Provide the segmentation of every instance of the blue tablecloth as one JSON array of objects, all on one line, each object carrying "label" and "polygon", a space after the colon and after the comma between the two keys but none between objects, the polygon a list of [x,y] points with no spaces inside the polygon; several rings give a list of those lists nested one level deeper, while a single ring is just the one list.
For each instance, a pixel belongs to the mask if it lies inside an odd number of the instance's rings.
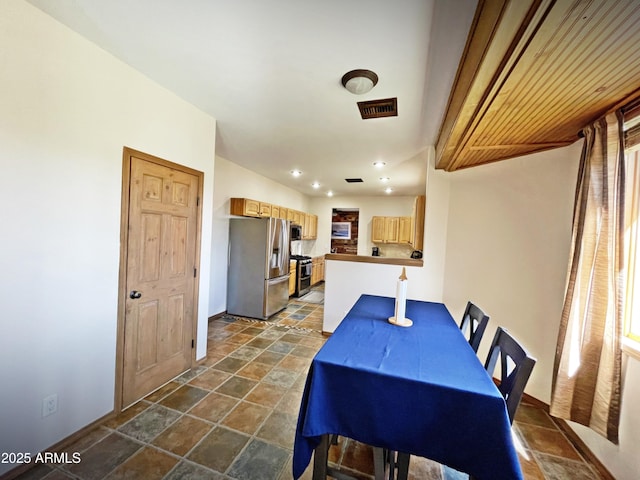
[{"label": "blue tablecloth", "polygon": [[394,312],[394,298],[362,295],[315,357],[310,367],[302,400],[294,443],[293,474],[296,479],[305,471],[322,434],[339,434],[367,444],[426,457],[472,475],[479,480],[522,479],[519,461],[512,442],[510,423],[503,398],[443,304],[408,300],[405,317],[413,320],[413,326],[408,328],[392,325],[387,320]]}]

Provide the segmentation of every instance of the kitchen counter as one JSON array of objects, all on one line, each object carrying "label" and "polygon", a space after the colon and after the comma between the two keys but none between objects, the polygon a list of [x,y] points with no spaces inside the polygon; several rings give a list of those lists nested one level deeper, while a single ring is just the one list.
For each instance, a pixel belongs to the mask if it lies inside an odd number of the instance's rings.
[{"label": "kitchen counter", "polygon": [[325,260],[332,260],[350,262],[370,263],[374,264],[393,265],[419,267],[423,267],[423,259],[401,258],[397,258],[374,256],[343,254],[325,254]]}]

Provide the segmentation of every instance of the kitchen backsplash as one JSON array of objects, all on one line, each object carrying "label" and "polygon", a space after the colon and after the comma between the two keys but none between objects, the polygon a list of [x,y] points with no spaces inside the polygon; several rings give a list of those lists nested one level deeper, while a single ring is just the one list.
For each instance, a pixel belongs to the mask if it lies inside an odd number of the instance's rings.
[{"label": "kitchen backsplash", "polygon": [[376,244],[379,248],[380,256],[392,258],[410,258],[413,249],[410,245],[392,244]]},{"label": "kitchen backsplash", "polygon": [[296,241],[291,241],[291,250],[290,254],[293,255],[304,255],[303,248],[303,242],[302,240],[298,240]]}]

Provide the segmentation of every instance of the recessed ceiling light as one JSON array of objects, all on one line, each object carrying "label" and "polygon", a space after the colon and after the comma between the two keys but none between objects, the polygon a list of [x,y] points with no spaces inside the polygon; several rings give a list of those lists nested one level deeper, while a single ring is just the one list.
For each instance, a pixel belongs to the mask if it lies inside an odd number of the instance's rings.
[{"label": "recessed ceiling light", "polygon": [[333,192],[332,191],[328,191],[327,194],[327,196],[331,197],[333,196]]},{"label": "recessed ceiling light", "polygon": [[391,179],[388,177],[380,177],[380,181],[384,183],[388,182]]},{"label": "recessed ceiling light", "polygon": [[313,182],[311,186],[315,189],[318,189],[320,186],[319,182]]},{"label": "recessed ceiling light", "polygon": [[393,192],[393,189],[390,187],[389,187],[385,189],[385,193],[389,194]]},{"label": "recessed ceiling light", "polygon": [[373,166],[377,168],[381,168],[385,166],[386,164],[386,163],[381,161],[377,161],[373,163]]},{"label": "recessed ceiling light", "polygon": [[292,176],[297,177],[303,174],[302,173],[300,170],[293,170],[290,172]]}]

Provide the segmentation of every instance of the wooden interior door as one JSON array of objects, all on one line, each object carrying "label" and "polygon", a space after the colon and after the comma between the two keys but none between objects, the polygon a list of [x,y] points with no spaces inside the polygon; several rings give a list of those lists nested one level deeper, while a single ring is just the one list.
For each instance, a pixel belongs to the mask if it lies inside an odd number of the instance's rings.
[{"label": "wooden interior door", "polygon": [[199,241],[199,200],[200,178],[188,169],[182,170],[176,165],[125,148],[125,163],[129,160],[128,218],[125,261],[125,280],[121,279],[121,293],[124,297],[124,315],[122,357],[121,407],[126,407],[190,368],[193,360],[194,330],[196,319],[197,254]]}]

